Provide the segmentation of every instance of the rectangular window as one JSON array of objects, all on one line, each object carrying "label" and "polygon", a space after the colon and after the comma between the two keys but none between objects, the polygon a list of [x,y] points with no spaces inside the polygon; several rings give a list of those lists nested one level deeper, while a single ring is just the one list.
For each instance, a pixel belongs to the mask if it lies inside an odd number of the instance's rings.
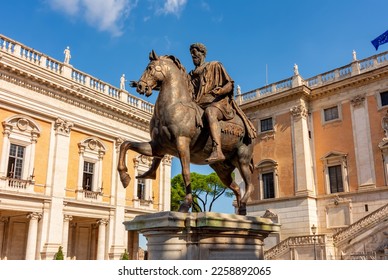
[{"label": "rectangular window", "polygon": [[143,200],[145,200],[145,180],[143,179],[138,179],[137,191],[137,195],[138,199]]},{"label": "rectangular window", "polygon": [[381,101],[381,106],[387,106],[388,104],[388,91],[380,93]]},{"label": "rectangular window", "polygon": [[344,190],[343,186],[342,169],[341,165],[335,165],[337,166],[332,166],[328,167],[329,175],[330,189],[331,193],[343,192]]},{"label": "rectangular window", "polygon": [[94,163],[84,161],[83,178],[83,189],[86,190],[91,191],[93,187],[93,181],[94,167]]},{"label": "rectangular window", "polygon": [[329,121],[337,119],[339,119],[339,113],[338,108],[337,106],[325,109],[324,110],[324,119],[325,121]]},{"label": "rectangular window", "polygon": [[10,149],[9,158],[8,162],[7,177],[12,178],[18,179],[22,179],[23,161],[24,161],[25,147],[13,144],[11,144]]},{"label": "rectangular window", "polygon": [[272,172],[268,173],[266,173],[262,174],[263,188],[263,197],[264,199],[273,198],[275,197],[274,182],[274,173]]},{"label": "rectangular window", "polygon": [[260,121],[260,131],[262,132],[269,131],[273,130],[273,125],[272,118],[266,118],[268,119],[264,119]]}]

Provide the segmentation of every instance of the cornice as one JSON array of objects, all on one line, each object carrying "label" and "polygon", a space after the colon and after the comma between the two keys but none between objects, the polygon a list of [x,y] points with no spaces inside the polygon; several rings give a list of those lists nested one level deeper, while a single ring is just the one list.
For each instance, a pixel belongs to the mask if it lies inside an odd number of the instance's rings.
[{"label": "cornice", "polygon": [[61,101],[77,107],[131,126],[145,131],[149,131],[149,125],[152,114],[141,110],[128,104],[122,102],[107,95],[94,91],[91,89],[55,74],[45,69],[39,69],[39,67],[28,67],[28,71],[13,59],[11,62],[16,65],[5,64],[4,55],[0,60],[0,80],[16,85],[49,97],[57,99]]},{"label": "cornice", "polygon": [[301,98],[308,102],[327,96],[333,95],[345,89],[350,89],[364,86],[376,81],[388,78],[388,65],[344,79],[339,81],[313,88],[309,88],[308,86],[304,85],[277,93],[265,95],[260,98],[251,100],[239,106],[246,112],[280,104],[292,100],[296,100]]},{"label": "cornice", "polygon": [[311,93],[311,89],[304,85],[297,87],[279,93],[275,93],[266,95],[259,99],[256,99],[246,103],[239,105],[245,112],[253,110],[259,110],[260,108],[282,104],[288,101],[303,99],[304,100],[308,100]]},{"label": "cornice", "polygon": [[371,83],[388,77],[388,65],[383,67],[379,68],[354,76],[335,82],[316,88],[312,89],[311,92],[310,99],[313,100],[326,96],[335,94],[345,89],[350,89],[360,87]]}]

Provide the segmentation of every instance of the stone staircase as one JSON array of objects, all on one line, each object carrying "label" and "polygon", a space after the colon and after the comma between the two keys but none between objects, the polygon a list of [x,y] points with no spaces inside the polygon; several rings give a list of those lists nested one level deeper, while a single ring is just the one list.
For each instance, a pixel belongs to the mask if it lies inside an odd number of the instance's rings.
[{"label": "stone staircase", "polygon": [[[369,236],[368,232],[376,228],[381,227],[380,231],[382,231],[387,237],[380,246],[383,253],[385,248],[386,255],[388,252],[388,203],[354,223],[330,236],[324,234],[315,236],[315,242],[313,235],[301,236],[296,236],[290,237],[284,240],[264,253],[264,259],[268,260],[285,259],[295,259],[295,252],[300,248],[308,246],[315,246],[320,250],[319,259],[327,259],[326,253],[326,247],[331,246],[335,248],[337,252],[341,252],[344,247],[349,246],[350,243],[357,238],[361,239]],[[354,251],[348,254],[351,257],[361,256],[361,259],[376,259],[376,252]],[[375,256],[371,258],[365,256]],[[339,259],[343,257],[335,257]]]}]

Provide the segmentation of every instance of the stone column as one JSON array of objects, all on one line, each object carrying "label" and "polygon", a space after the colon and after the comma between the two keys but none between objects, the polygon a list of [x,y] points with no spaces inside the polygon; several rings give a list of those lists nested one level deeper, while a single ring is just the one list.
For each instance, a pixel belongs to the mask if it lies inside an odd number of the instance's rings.
[{"label": "stone column", "polygon": [[97,260],[103,260],[105,259],[106,233],[106,226],[108,222],[106,219],[102,219],[97,222],[98,224],[98,236],[97,255]]},{"label": "stone column", "polygon": [[28,260],[35,260],[36,254],[37,238],[38,222],[41,217],[41,214],[37,213],[31,213],[26,216],[30,220],[29,224],[27,240],[26,253],[25,259]]},{"label": "stone column", "polygon": [[162,158],[162,163],[159,169],[160,178],[159,187],[159,202],[158,200],[159,207],[159,211],[169,211],[170,209],[171,193],[171,187],[170,189],[171,181],[171,168],[173,156],[167,155]]},{"label": "stone column", "polygon": [[41,253],[43,261],[48,259],[52,260],[60,245],[62,245],[63,223],[63,207],[67,178],[69,155],[70,134],[73,123],[58,118],[54,124],[55,135],[54,148],[54,153],[52,165],[48,167],[53,169],[51,170],[52,176],[50,184],[51,186],[51,194],[50,192],[51,199],[48,212],[48,220],[51,222],[47,224],[47,236]]},{"label": "stone column", "polygon": [[4,240],[4,236],[6,236],[5,232],[6,230],[6,224],[8,223],[9,219],[9,217],[5,217],[0,215],[0,260],[4,259],[3,258],[2,254],[3,250],[3,245],[5,245],[8,242],[3,242],[6,240]]},{"label": "stone column", "polygon": [[68,249],[69,231],[69,224],[73,217],[69,215],[64,215],[63,226],[62,244],[64,257],[66,258],[67,257]]},{"label": "stone column", "polygon": [[301,104],[292,108],[291,108],[290,112],[292,116],[292,135],[293,153],[295,165],[295,194],[304,195],[315,194],[315,187],[313,174],[312,157],[310,145],[309,140],[308,115],[308,111],[304,104]]},{"label": "stone column", "polygon": [[373,155],[373,150],[370,132],[369,119],[368,111],[365,102],[365,97],[361,96],[357,96],[351,100],[351,112],[353,127],[353,132],[354,142],[356,153],[355,152],[356,159],[358,179],[359,188],[362,189],[375,187],[375,175]]}]

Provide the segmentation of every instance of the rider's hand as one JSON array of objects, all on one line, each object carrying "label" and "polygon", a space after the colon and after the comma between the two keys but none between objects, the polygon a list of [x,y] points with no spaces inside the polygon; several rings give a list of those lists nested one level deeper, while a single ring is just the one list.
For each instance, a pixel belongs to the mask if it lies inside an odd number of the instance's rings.
[{"label": "rider's hand", "polygon": [[210,92],[215,95],[219,95],[222,94],[222,87],[216,87]]}]

